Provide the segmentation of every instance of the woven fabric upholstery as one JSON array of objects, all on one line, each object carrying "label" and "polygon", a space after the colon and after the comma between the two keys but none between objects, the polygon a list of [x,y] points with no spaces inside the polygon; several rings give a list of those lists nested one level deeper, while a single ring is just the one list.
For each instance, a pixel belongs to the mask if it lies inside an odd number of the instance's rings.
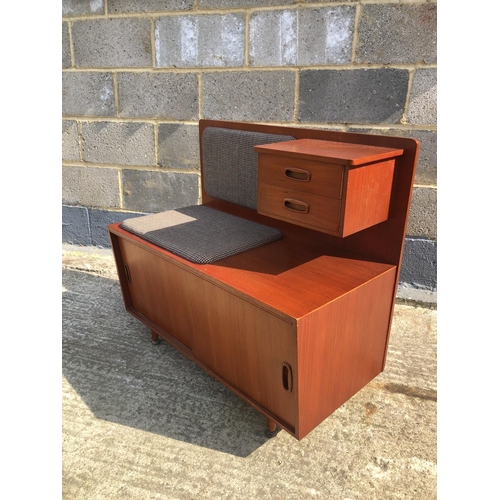
[{"label": "woven fabric upholstery", "polygon": [[203,179],[205,191],[212,197],[227,201],[253,209],[257,209],[257,174],[258,156],[253,146],[293,140],[292,136],[263,133],[214,127],[207,127],[202,134],[203,168]]},{"label": "woven fabric upholstery", "polygon": [[203,205],[197,205],[125,220],[122,224],[122,228],[158,246],[195,263],[206,264],[249,250],[280,239],[283,235],[279,230],[209,208]]}]

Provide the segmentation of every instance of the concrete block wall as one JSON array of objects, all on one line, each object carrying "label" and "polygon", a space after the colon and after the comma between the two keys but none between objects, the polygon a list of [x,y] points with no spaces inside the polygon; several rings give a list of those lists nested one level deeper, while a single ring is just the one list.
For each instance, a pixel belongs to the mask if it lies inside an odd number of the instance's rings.
[{"label": "concrete block wall", "polygon": [[126,218],[199,203],[200,193],[197,123],[200,118],[236,120],[419,138],[421,146],[406,242],[401,281],[420,288],[436,290],[437,106],[437,55],[436,44],[437,6],[434,1],[388,0],[141,0],[62,0],[62,56],[63,242],[109,247],[106,225]]}]

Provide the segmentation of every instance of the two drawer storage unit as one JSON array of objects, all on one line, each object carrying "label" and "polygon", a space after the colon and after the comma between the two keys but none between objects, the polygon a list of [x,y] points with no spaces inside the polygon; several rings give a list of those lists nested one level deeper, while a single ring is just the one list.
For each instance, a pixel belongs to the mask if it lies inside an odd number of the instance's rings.
[{"label": "two drawer storage unit", "polygon": [[344,237],[384,221],[388,218],[395,163],[395,157],[402,155],[404,151],[380,147],[310,139],[304,139],[255,147],[259,154],[258,181],[258,210],[261,214],[287,221],[337,236]]}]

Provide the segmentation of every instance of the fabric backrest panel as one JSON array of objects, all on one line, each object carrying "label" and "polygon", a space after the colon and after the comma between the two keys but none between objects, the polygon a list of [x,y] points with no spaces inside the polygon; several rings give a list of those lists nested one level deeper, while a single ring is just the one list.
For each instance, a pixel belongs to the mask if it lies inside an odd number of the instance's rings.
[{"label": "fabric backrest panel", "polygon": [[294,136],[272,134],[215,127],[207,127],[204,131],[202,137],[203,165],[203,176],[204,188],[207,194],[214,198],[220,199],[253,209],[257,209],[257,173],[258,157],[253,146],[293,140]]}]

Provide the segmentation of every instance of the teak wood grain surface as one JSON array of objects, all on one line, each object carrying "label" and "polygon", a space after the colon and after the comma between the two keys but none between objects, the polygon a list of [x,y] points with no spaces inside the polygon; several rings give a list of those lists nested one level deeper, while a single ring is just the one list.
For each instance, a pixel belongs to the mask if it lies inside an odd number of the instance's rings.
[{"label": "teak wood grain surface", "polygon": [[[259,153],[259,161],[258,180],[259,184],[266,184],[278,186],[287,189],[295,190],[299,189],[304,192],[337,199],[341,199],[344,174],[344,169],[343,165],[323,162],[315,160],[310,160],[304,166],[304,160],[300,158],[285,156],[277,156],[273,154]],[[307,182],[301,178],[308,178]]]},{"label": "teak wood grain surface", "polygon": [[333,141],[314,139],[297,139],[297,140],[264,145],[254,147],[258,152],[269,153],[290,157],[299,157],[303,159],[307,159],[350,166],[355,166],[370,163],[400,156],[404,153],[404,149],[398,149],[345,142]]},{"label": "teak wood grain surface", "polygon": [[[298,318],[359,286],[396,266],[370,261],[311,239],[302,239],[297,235],[292,233],[277,241],[243,253],[209,264],[197,264],[186,260],[154,245],[120,228],[118,223],[110,226],[111,233],[119,236],[120,243],[127,241],[133,242],[148,253],[142,252],[144,260],[150,253],[198,277],[233,290],[235,294],[264,308],[277,315]],[[160,273],[163,265],[151,264],[149,258],[144,272]],[[133,276],[132,264],[128,263]]]},{"label": "teak wood grain surface", "polygon": [[[292,220],[260,214],[255,210],[212,198],[202,189],[202,202],[212,208],[280,229],[284,235],[281,240],[208,264],[195,264],[125,231],[118,223],[108,226],[126,309],[150,328],[154,339],[158,335],[170,343],[267,417],[269,431],[277,424],[298,439],[302,439],[334,411],[383,370],[384,366],[401,261],[419,142],[412,139],[220,121],[200,120],[200,139],[207,126],[291,135],[299,139],[293,145],[282,143],[258,147],[267,171],[259,175],[259,191],[264,185],[291,192],[290,186],[301,185],[298,194],[317,196],[332,202],[345,231],[357,231],[342,238],[301,225]],[[387,202],[366,208],[362,203],[374,193],[382,193]],[[320,224],[330,208],[325,206],[318,218]],[[303,208],[292,204],[292,210]]]}]

